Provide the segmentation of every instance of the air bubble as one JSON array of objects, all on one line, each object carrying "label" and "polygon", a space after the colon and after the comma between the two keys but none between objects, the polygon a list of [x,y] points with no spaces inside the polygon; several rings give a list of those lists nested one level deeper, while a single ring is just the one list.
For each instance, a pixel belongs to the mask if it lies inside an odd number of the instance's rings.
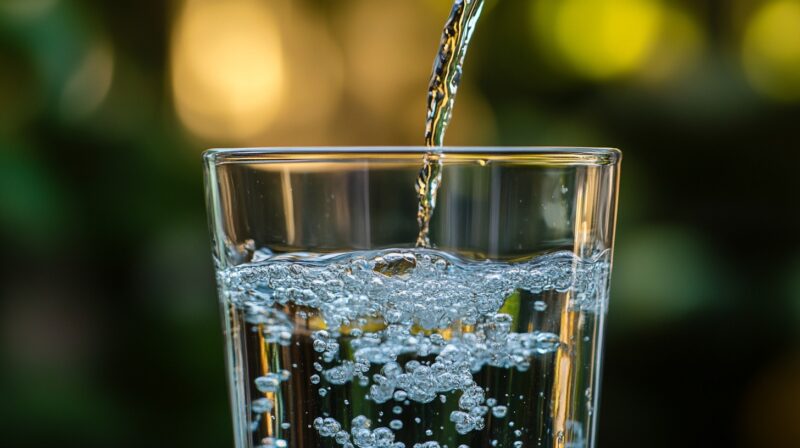
[{"label": "air bubble", "polygon": [[254,380],[254,384],[259,391],[267,393],[268,392],[274,392],[279,388],[281,380],[279,376],[273,373],[270,373],[266,375],[259,377]]},{"label": "air bubble", "polygon": [[259,414],[271,411],[273,408],[273,402],[267,398],[258,398],[260,399],[253,400],[251,404],[251,408],[252,412]]},{"label": "air bubble", "polygon": [[508,407],[499,405],[492,408],[492,415],[497,418],[502,418],[506,416],[507,412],[507,408]]},{"label": "air bubble", "polygon": [[338,421],[332,418],[324,418],[317,417],[314,421],[314,427],[322,437],[332,437],[336,435],[340,430],[341,426]]},{"label": "air bubble", "polygon": [[281,439],[277,438],[267,437],[262,440],[262,448],[287,448],[288,444],[286,440]]}]

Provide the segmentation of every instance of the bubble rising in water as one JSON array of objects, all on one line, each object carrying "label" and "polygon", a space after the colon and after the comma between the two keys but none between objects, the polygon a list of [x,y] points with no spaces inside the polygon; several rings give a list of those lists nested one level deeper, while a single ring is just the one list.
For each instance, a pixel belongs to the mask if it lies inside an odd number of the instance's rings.
[{"label": "bubble rising in water", "polygon": [[267,375],[259,377],[254,380],[255,385],[258,390],[262,392],[275,392],[279,388],[281,380],[280,376],[274,373],[268,373]]},{"label": "bubble rising in water", "polygon": [[507,412],[507,407],[505,406],[499,405],[492,408],[492,415],[497,418],[502,418],[506,416]]},{"label": "bubble rising in water", "polygon": [[261,448],[287,448],[288,446],[287,441],[279,438],[267,437],[262,440]]},{"label": "bubble rising in water", "polygon": [[251,407],[252,412],[259,414],[271,411],[273,408],[273,402],[267,398],[261,398],[252,400]]}]

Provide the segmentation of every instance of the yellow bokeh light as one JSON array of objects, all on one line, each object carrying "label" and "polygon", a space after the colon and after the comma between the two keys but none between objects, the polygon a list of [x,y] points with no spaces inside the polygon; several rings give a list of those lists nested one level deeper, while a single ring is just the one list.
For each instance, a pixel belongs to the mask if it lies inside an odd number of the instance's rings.
[{"label": "yellow bokeh light", "polygon": [[[386,117],[396,116],[397,105],[410,95],[419,95],[419,102],[424,107],[425,90],[430,77],[431,66],[445,18],[427,14],[421,3],[390,0],[358,0],[348,4],[341,23],[346,50],[345,55],[348,66],[348,86],[354,98],[371,113]],[[424,119],[424,108],[421,113]]]},{"label": "yellow bokeh light", "polygon": [[291,92],[291,101],[284,102],[266,141],[270,144],[282,142],[286,144],[309,144],[307,139],[297,139],[298,132],[305,136],[319,134],[313,141],[322,141],[327,138],[324,134],[339,106],[344,83],[344,72],[342,51],[331,35],[325,18],[298,3],[289,2],[290,7],[278,10],[277,18],[280,23],[285,61],[284,91]]},{"label": "yellow bokeh light", "polygon": [[703,29],[697,18],[686,11],[677,7],[668,6],[665,11],[660,37],[646,62],[642,67],[640,75],[644,80],[653,84],[658,84],[685,74],[699,63],[706,48],[706,37]]},{"label": "yellow bokeh light", "polygon": [[180,119],[192,132],[202,137],[219,140],[243,140],[263,132],[272,122],[279,109],[285,79],[280,34],[267,2],[256,0],[187,0],[181,10],[171,38],[171,78],[176,109]]},{"label": "yellow bokeh light", "polygon": [[800,0],[780,0],[770,2],[757,11],[747,25],[743,42],[743,62],[746,73],[753,86],[759,91],[767,96],[780,101],[800,101]]},{"label": "yellow bokeh light", "polygon": [[643,65],[658,39],[665,9],[660,0],[562,0],[555,2],[551,0],[539,0],[533,6],[535,26],[539,33],[536,37],[551,43],[550,51],[576,74],[589,79],[604,80],[630,73]]}]

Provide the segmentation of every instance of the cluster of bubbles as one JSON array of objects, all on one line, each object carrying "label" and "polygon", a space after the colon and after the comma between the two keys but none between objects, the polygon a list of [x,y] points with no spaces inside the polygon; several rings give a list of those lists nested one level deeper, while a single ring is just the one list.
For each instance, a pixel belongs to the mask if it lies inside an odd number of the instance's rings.
[{"label": "cluster of bubbles", "polygon": [[[290,304],[305,310],[311,310],[325,321],[326,329],[311,332],[312,348],[328,368],[316,361],[309,382],[318,386],[323,379],[330,385],[341,385],[353,381],[368,389],[367,398],[379,404],[391,401],[428,403],[448,392],[459,392],[458,407],[449,417],[459,435],[484,429],[487,413],[503,419],[509,410],[485,395],[485,391],[472,378],[484,365],[528,371],[532,358],[559,350],[559,336],[548,332],[514,332],[514,317],[499,311],[508,296],[521,289],[536,294],[544,291],[573,292],[569,306],[574,310],[598,312],[603,311],[608,264],[605,252],[591,259],[581,259],[568,252],[553,253],[520,263],[466,261],[449,254],[428,249],[413,249],[325,255],[300,254],[275,256],[261,262],[224,271],[219,275],[227,300],[244,310],[244,319],[261,330],[267,342],[287,346],[291,343],[295,324],[278,306]],[[332,438],[344,448],[405,448],[404,443],[395,440],[395,432],[403,428],[401,420],[391,420],[388,427],[370,428],[371,422],[363,415],[352,420],[349,432],[332,417],[317,417],[312,424],[321,437]],[[255,387],[261,392],[275,392],[290,375],[285,370],[255,378]],[[258,416],[272,410],[273,404],[267,398],[254,399],[250,409]],[[381,320],[380,331],[363,331],[367,318]],[[267,438],[262,441],[264,448],[282,448],[285,440]],[[410,360],[401,365],[399,356],[433,357],[433,361]],[[413,448],[440,448],[435,440],[415,444]],[[349,359],[340,359],[341,343],[349,343]],[[533,309],[541,313],[548,308],[544,301],[535,301]],[[350,325],[347,339],[342,338],[341,327]],[[372,366],[381,365],[379,373],[368,375]],[[328,394],[329,386],[318,389],[321,396]],[[469,326],[469,331],[453,331]],[[403,408],[395,407],[395,415]]]},{"label": "cluster of bubbles", "polygon": [[[575,291],[572,308],[588,311],[604,309],[604,282],[608,269],[605,252],[590,259],[579,258],[570,252],[556,252],[519,263],[469,261],[444,252],[421,248],[410,250],[352,252],[343,254],[276,256],[266,261],[221,271],[219,280],[232,303],[257,303],[265,306],[290,303],[318,310],[330,329],[350,324],[362,316],[380,316],[389,324],[414,323],[427,330],[447,328],[457,321],[467,325],[477,324],[480,318],[499,309],[508,296],[520,288],[536,294],[546,290]],[[277,340],[289,326],[277,316],[263,316],[268,324],[275,327]]]},{"label": "cluster of bubbles", "polygon": [[340,347],[336,337],[331,335],[330,333],[324,330],[319,330],[312,334],[314,352],[315,351],[322,354],[322,359],[327,362],[331,362],[337,355]]},{"label": "cluster of bubbles", "polygon": [[279,310],[274,309],[268,305],[259,300],[243,303],[245,320],[251,324],[261,326],[266,343],[276,343],[283,346],[288,346],[291,342],[294,325],[286,314]]},{"label": "cluster of bubbles", "polygon": [[401,442],[395,442],[395,435],[391,428],[383,427],[371,429],[371,421],[362,415],[361,415],[354,418],[351,423],[351,428],[349,432],[342,429],[342,425],[336,420],[330,417],[326,418],[318,417],[313,422],[314,427],[322,437],[331,437],[340,445],[344,448],[353,448],[356,446],[360,448],[405,448],[405,444]]},{"label": "cluster of bubbles", "polygon": [[[322,437],[334,439],[336,443],[345,448],[406,448],[405,442],[395,441],[395,434],[390,428],[382,427],[371,429],[372,423],[367,417],[360,415],[352,419],[350,432],[344,430],[342,424],[332,417],[318,417],[313,421],[313,426]],[[437,441],[427,441],[414,444],[412,448],[443,448]],[[461,445],[457,448],[470,448],[466,445]]]},{"label": "cluster of bubbles", "polygon": [[[317,417],[313,422],[314,429],[324,438],[333,438],[335,442],[345,448],[405,448],[406,446],[403,442],[395,441],[395,435],[392,429],[397,430],[402,428],[402,424],[397,428],[379,427],[371,430],[372,423],[367,417],[360,415],[352,419],[350,431],[345,430],[340,422],[330,417]],[[427,441],[414,444],[412,448],[443,448],[437,441]],[[479,400],[477,393],[472,391],[468,399]],[[518,448],[522,446],[521,440],[513,443],[514,448]],[[518,430],[514,432],[517,437],[521,436],[522,432]],[[466,445],[459,445],[459,448],[470,448]],[[496,446],[498,441],[493,441],[491,445]],[[426,431],[428,436],[432,435],[432,431]],[[396,420],[392,422],[400,422]]]}]

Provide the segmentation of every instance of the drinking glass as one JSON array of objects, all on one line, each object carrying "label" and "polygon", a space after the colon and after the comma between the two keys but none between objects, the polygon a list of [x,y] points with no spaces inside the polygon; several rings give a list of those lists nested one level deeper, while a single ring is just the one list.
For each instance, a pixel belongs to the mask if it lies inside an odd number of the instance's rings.
[{"label": "drinking glass", "polygon": [[600,148],[440,148],[433,160],[441,165],[442,178],[430,227],[431,247],[416,247],[418,197],[415,188],[425,151],[423,147],[353,148],[311,148],[216,149],[205,152],[205,177],[213,255],[219,288],[236,447],[420,447],[592,447],[595,439],[601,358],[615,222],[620,151]]}]

